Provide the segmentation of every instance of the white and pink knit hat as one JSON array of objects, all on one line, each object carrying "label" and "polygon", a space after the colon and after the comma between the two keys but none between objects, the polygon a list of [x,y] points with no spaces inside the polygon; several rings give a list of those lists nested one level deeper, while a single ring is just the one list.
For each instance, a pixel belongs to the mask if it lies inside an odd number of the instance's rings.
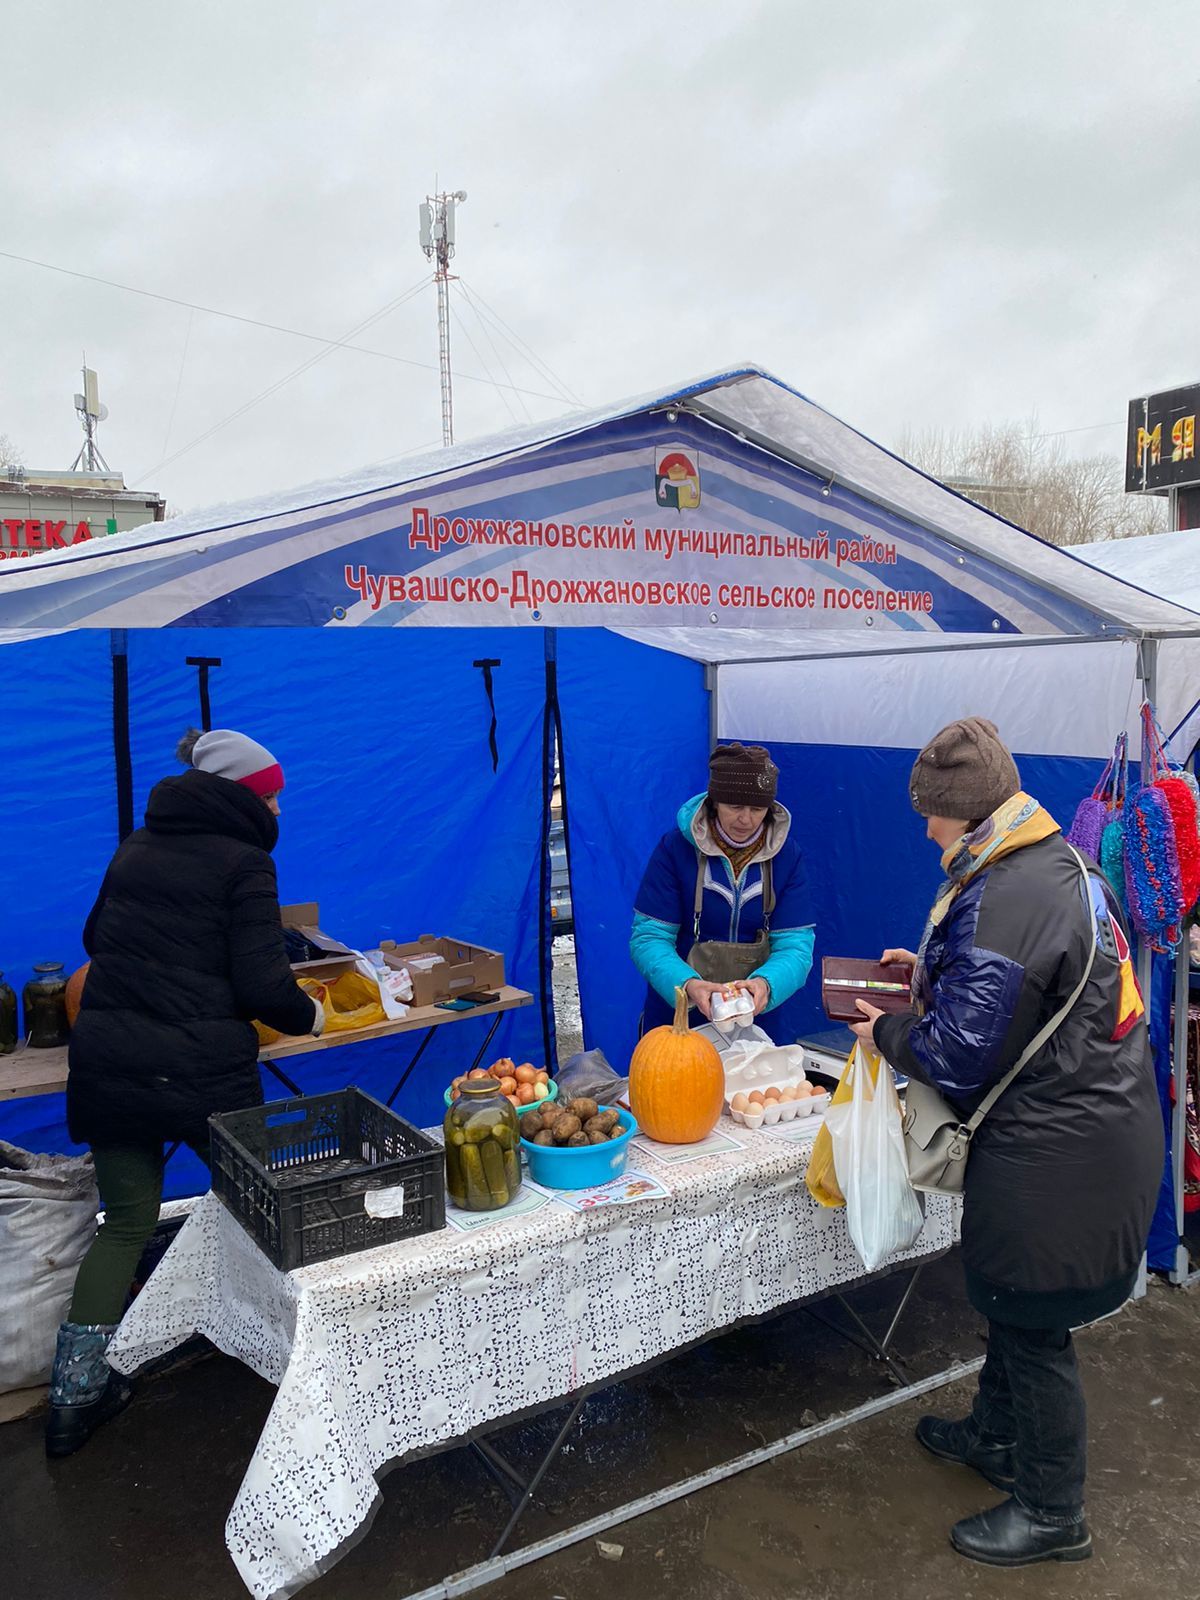
[{"label": "white and pink knit hat", "polygon": [[230,730],[219,729],[204,733],[196,740],[191,757],[193,768],[242,784],[263,799],[283,789],[285,780],[281,765],[266,748],[244,734]]}]

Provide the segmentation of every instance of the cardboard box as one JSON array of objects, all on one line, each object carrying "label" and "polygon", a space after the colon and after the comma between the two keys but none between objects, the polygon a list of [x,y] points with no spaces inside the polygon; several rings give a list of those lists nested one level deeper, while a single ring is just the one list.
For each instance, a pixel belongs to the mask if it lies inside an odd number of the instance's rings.
[{"label": "cardboard box", "polygon": [[330,946],[329,954],[321,959],[291,964],[293,972],[299,977],[305,977],[321,982],[327,982],[349,971],[355,970],[357,958],[351,953],[342,953],[346,948],[322,933],[319,927],[319,905],[315,903],[303,903],[280,907],[283,926],[300,932],[311,942]]},{"label": "cardboard box", "polygon": [[[413,987],[413,1005],[427,1006],[480,991],[493,992],[503,988],[505,983],[504,958],[501,953],[450,938],[425,935],[413,943],[399,945],[392,941],[384,941],[380,946],[389,965],[394,968],[408,967]],[[408,958],[422,954],[440,955],[444,960],[427,971],[413,970]]]}]

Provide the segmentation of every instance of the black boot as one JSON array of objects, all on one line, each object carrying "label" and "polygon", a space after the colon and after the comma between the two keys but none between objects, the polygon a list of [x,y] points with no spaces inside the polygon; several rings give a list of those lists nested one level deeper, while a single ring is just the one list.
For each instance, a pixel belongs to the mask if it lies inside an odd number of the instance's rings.
[{"label": "black boot", "polygon": [[50,1389],[50,1410],[45,1429],[45,1450],[51,1458],[70,1455],[85,1444],[97,1427],[121,1411],[132,1397],[132,1388],[126,1379],[107,1364],[105,1352],[116,1326],[65,1324],[60,1328]]},{"label": "black boot", "polygon": [[1014,1444],[980,1436],[972,1417],[956,1422],[926,1415],[918,1422],[915,1432],[917,1440],[932,1454],[942,1460],[971,1467],[993,1486],[1010,1493],[1015,1483]]},{"label": "black boot", "polygon": [[959,1522],[951,1531],[951,1544],[961,1554],[980,1563],[1001,1567],[1020,1567],[1044,1561],[1083,1561],[1092,1555],[1091,1537],[1085,1520],[1066,1523],[1045,1521],[1027,1510],[1013,1497],[994,1508]]}]

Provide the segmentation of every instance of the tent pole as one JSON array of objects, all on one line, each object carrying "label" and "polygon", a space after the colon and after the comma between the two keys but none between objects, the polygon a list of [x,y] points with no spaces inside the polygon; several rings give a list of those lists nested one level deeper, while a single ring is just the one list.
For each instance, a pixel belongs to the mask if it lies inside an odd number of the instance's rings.
[{"label": "tent pole", "polygon": [[1188,1248],[1183,1239],[1185,1228],[1184,1193],[1187,1108],[1187,1047],[1188,1041],[1189,951],[1186,928],[1175,955],[1174,1014],[1172,1061],[1172,1079],[1174,1090],[1171,1131],[1172,1171],[1177,1242],[1175,1261],[1168,1277],[1173,1284],[1182,1285],[1189,1277],[1190,1261]]},{"label": "tent pole", "polygon": [[555,715],[557,704],[557,634],[555,629],[544,629],[544,696],[542,742],[542,795],[539,864],[538,939],[538,978],[544,1054],[547,1070],[554,1071],[557,1065],[557,1056],[552,993],[552,979],[548,971],[553,959],[549,932],[550,910],[550,866],[549,845],[553,792],[553,768]]},{"label": "tent pole", "polygon": [[[1142,686],[1143,699],[1152,703],[1156,701],[1158,640],[1144,637],[1139,641],[1137,674]],[[1153,955],[1146,940],[1141,940],[1139,950],[1139,979],[1147,1008],[1147,1021],[1149,1025],[1152,1002],[1151,982]],[[1145,774],[1141,774],[1141,781],[1145,782]]]},{"label": "tent pole", "polygon": [[712,663],[705,665],[705,686],[708,693],[708,718],[709,748],[710,752],[715,749],[718,741],[719,717],[719,664]]},{"label": "tent pole", "polygon": [[[1184,1220],[1184,1155],[1187,1097],[1187,1041],[1189,970],[1188,944],[1185,935],[1175,953],[1174,1026],[1170,1028],[1174,1105],[1172,1109],[1170,1148],[1176,1239],[1175,1262],[1169,1274],[1171,1283],[1181,1284],[1188,1278],[1190,1262],[1187,1247],[1183,1242]],[[1140,642],[1138,671],[1144,698],[1152,703],[1156,700],[1158,640],[1144,637]],[[1153,1005],[1152,972],[1153,953],[1143,940],[1139,952],[1139,977],[1147,1009],[1148,1024]]]},{"label": "tent pole", "polygon": [[129,682],[127,630],[114,628],[110,633],[110,650],[112,667],[113,741],[116,788],[118,842],[124,841],[134,830],[133,783],[130,731]]}]

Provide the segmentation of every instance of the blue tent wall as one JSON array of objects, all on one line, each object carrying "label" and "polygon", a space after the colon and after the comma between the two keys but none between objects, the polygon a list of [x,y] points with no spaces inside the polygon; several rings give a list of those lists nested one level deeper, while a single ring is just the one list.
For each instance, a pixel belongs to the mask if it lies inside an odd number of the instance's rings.
[{"label": "blue tent wall", "polygon": [[628,954],[635,895],[651,851],[687,798],[704,789],[707,779],[709,699],[701,665],[600,630],[562,630],[559,635],[559,677],[570,827],[572,889],[585,1046],[602,1049],[618,1073],[625,1073],[635,1041],[646,988]]},{"label": "blue tent wall", "polygon": [[[62,961],[69,972],[82,961],[81,927],[116,841],[117,825],[113,756],[112,672],[108,631],[74,633],[9,645],[4,656],[8,691],[0,718],[0,760],[8,826],[0,861],[0,968],[19,995],[37,960]],[[67,1149],[62,1095],[0,1103],[0,1138],[41,1151]]]},{"label": "blue tent wall", "polygon": [[[540,631],[432,630],[163,630],[128,634],[135,814],[139,821],[151,784],[177,768],[172,752],[182,730],[199,719],[198,677],[187,656],[220,657],[211,679],[214,723],[251,731],[278,755],[288,775],[276,863],[283,902],[317,900],[326,930],[355,944],[445,932],[505,951],[509,981],[537,992],[539,868],[544,641]],[[109,635],[79,633],[12,648],[47,691],[5,722],[0,738],[7,788],[24,817],[47,818],[44,830],[23,827],[23,849],[5,852],[3,962],[19,980],[34,958],[82,960],[79,932],[116,841]],[[354,1082],[386,1098],[415,1046],[415,1037],[401,1037],[288,1059],[283,1068],[306,1092]],[[475,1054],[488,1023],[460,1021],[438,1033],[397,1105],[413,1122],[438,1119],[445,1082]],[[62,1096],[11,1102],[0,1108],[0,1137],[43,1149],[68,1149]],[[536,1004],[504,1020],[494,1042],[495,1053],[542,1058],[541,1023]],[[494,774],[487,739],[491,715],[476,659],[500,658],[494,681],[500,766]],[[186,1153],[168,1168],[168,1193],[194,1192],[203,1174]],[[269,1075],[264,1084],[272,1097],[286,1091]]]}]

